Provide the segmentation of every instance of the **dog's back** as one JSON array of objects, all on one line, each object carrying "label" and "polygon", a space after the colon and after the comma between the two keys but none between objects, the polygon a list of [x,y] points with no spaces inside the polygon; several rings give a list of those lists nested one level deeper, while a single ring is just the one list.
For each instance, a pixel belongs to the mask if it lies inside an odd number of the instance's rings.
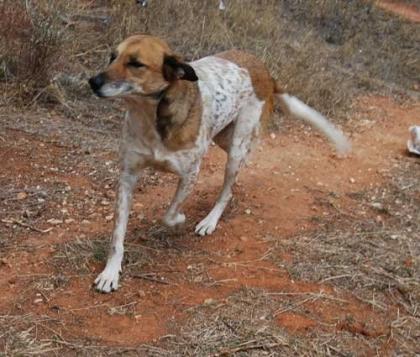
[{"label": "dog's back", "polygon": [[248,73],[250,77],[255,94],[258,99],[265,102],[264,109],[262,114],[261,121],[264,122],[269,118],[273,110],[274,96],[276,92],[276,84],[264,63],[255,56],[249,53],[237,50],[230,50],[216,55],[216,56],[227,60],[234,63],[241,68],[245,69]]},{"label": "dog's back", "polygon": [[199,83],[201,95],[203,100],[203,121],[210,126],[210,136],[214,137],[224,128],[235,120],[242,106],[252,101],[256,101],[263,102],[263,114],[261,119],[267,119],[270,115],[273,109],[273,97],[275,90],[275,83],[263,62],[259,60],[254,56],[248,53],[236,50],[230,50],[213,56],[209,56],[193,62],[191,64],[196,71],[200,79]]}]

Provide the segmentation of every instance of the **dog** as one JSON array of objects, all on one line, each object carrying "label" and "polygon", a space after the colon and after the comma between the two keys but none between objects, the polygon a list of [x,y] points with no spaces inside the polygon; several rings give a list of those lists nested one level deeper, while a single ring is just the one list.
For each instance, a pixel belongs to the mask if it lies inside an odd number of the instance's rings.
[{"label": "dog", "polygon": [[213,233],[224,210],[232,196],[232,186],[258,132],[260,122],[266,121],[273,112],[274,100],[278,100],[281,108],[290,115],[307,121],[320,129],[335,145],[339,153],[344,154],[350,150],[350,143],[344,134],[319,113],[296,98],[282,91],[280,85],[272,78],[265,65],[253,55],[237,50],[231,50],[188,63],[172,51],[164,40],[149,35],[142,34],[131,36],[122,42],[111,55],[110,63],[105,71],[89,79],[89,83],[96,96],[106,98],[122,98],[128,109],[122,130],[121,153],[121,171],[117,196],[114,227],[108,259],[104,269],[95,280],[97,290],[108,293],[118,288],[124,249],[123,245],[128,220],[133,189],[143,169],[149,167],[179,175],[179,183],[174,197],[163,219],[166,225],[172,227],[184,223],[186,218],[181,209],[182,205],[196,182],[202,158],[213,141],[227,153],[227,161],[223,186],[214,206],[209,213],[195,228],[197,235],[204,236]]}]

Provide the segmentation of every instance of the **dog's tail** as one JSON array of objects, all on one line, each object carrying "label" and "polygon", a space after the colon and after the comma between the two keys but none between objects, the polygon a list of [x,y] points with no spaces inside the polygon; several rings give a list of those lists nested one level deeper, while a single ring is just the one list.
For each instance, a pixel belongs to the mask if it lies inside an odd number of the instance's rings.
[{"label": "dog's tail", "polygon": [[337,152],[340,156],[344,156],[350,153],[351,149],[351,142],[343,133],[340,129],[336,128],[328,119],[314,109],[310,107],[297,98],[286,93],[284,93],[280,86],[276,83],[275,93],[280,102],[281,109],[287,114],[308,122],[313,125],[329,138],[336,148]]}]

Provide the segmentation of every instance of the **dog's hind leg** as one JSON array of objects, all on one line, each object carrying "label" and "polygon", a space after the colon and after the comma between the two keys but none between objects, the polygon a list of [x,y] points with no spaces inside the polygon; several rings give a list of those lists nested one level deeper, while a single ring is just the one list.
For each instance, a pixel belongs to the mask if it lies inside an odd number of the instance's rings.
[{"label": "dog's hind leg", "polygon": [[[245,161],[246,157],[250,150],[252,141],[258,128],[264,102],[255,99],[243,107],[235,123],[230,141],[230,147],[228,153],[228,158],[225,170],[224,184],[221,192],[219,195],[215,205],[211,211],[196,227],[195,232],[202,236],[213,233],[222,214],[232,196],[232,187],[235,181],[240,168]],[[228,141],[222,141],[220,136],[216,141],[223,148]],[[224,134],[230,134],[228,132]]]}]

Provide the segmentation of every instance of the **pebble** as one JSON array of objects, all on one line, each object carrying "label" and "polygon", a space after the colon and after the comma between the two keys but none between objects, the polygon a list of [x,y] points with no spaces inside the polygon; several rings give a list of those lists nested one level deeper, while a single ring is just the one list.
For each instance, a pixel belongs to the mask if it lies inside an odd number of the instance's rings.
[{"label": "pebble", "polygon": [[47,220],[47,222],[53,225],[59,225],[63,223],[63,221],[59,219],[52,218],[52,219]]},{"label": "pebble", "polygon": [[25,192],[20,192],[17,194],[17,198],[18,200],[22,200],[26,198],[27,197],[27,193]]},{"label": "pebble", "polygon": [[211,305],[215,303],[215,300],[211,298],[208,298],[204,300],[204,305]]},{"label": "pebble", "polygon": [[381,203],[377,202],[373,202],[371,205],[372,207],[377,209],[381,210],[383,209],[383,205]]}]

